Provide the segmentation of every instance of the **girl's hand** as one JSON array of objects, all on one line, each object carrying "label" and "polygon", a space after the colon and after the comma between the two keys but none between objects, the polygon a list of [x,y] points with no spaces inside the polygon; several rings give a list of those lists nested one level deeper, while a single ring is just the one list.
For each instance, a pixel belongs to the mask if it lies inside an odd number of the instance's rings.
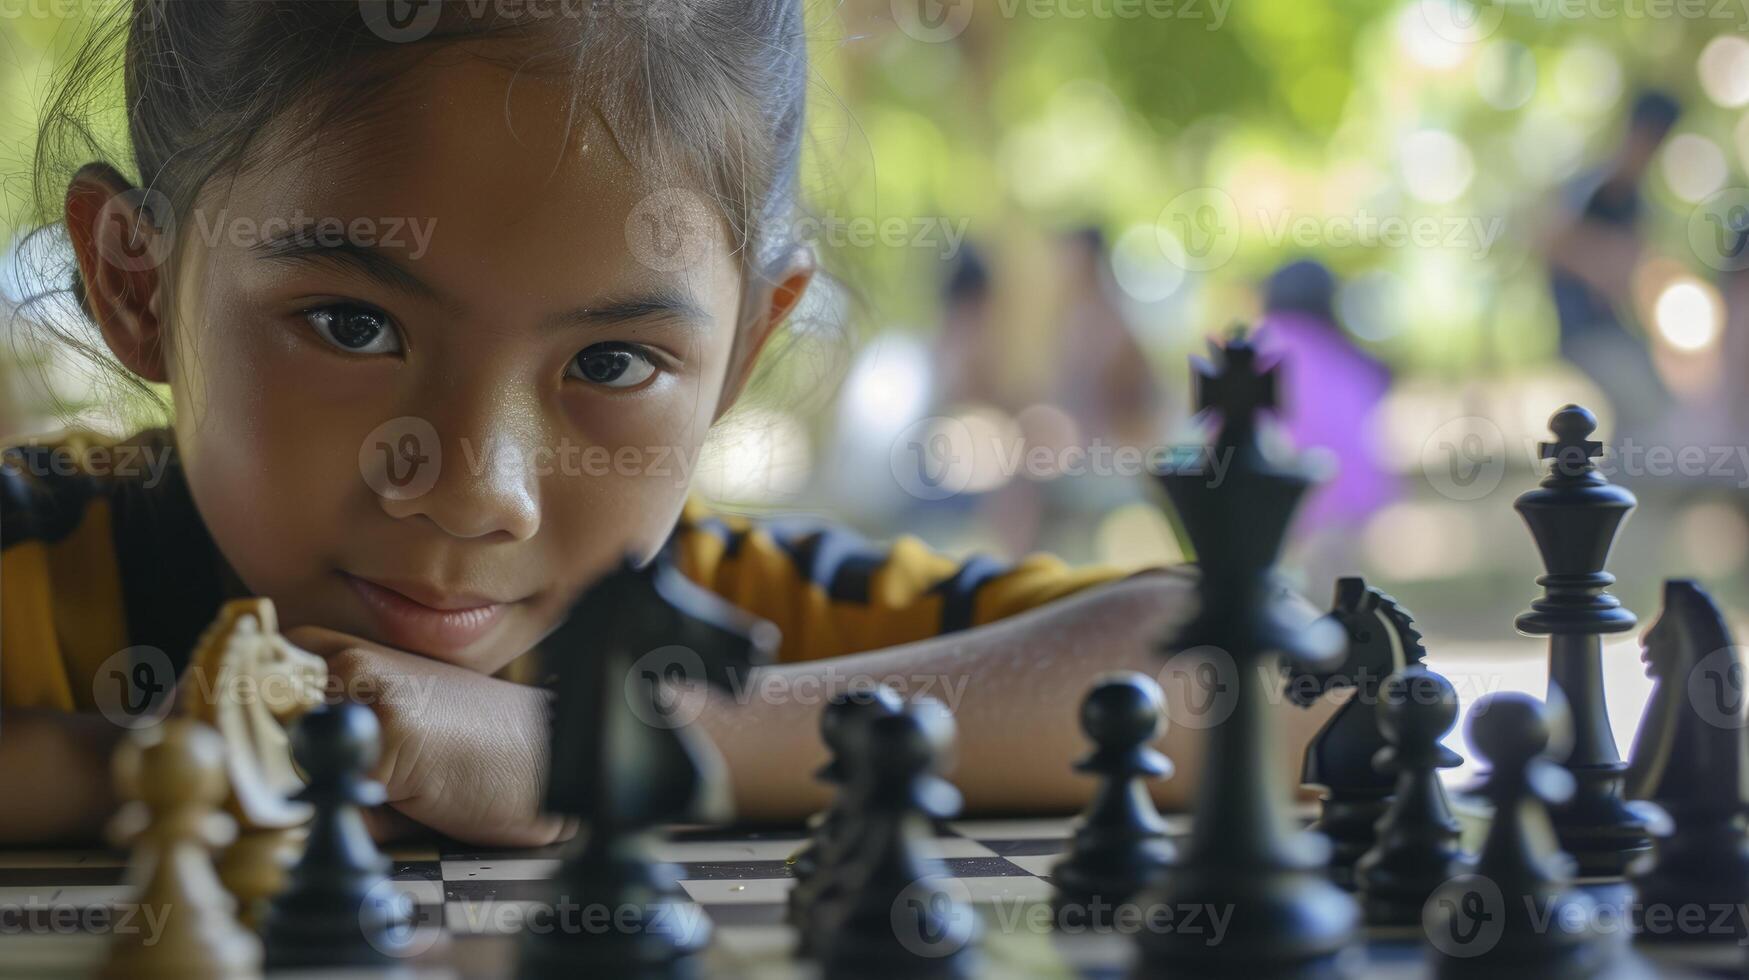
[{"label": "girl's hand", "polygon": [[378,839],[400,838],[421,825],[444,835],[475,844],[509,847],[541,846],[571,836],[575,823],[542,815],[548,740],[545,692],[318,627],[294,627],[284,632],[289,642],[324,657],[330,669],[329,696],[338,691],[373,708],[382,726],[382,755],[374,776],[385,784],[389,806],[366,816]]}]

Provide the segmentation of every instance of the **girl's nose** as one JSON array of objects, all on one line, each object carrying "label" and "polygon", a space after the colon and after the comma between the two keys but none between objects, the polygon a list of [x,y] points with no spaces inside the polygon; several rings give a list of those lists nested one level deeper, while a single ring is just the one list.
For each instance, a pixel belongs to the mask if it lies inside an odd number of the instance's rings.
[{"label": "girl's nose", "polygon": [[472,539],[497,536],[510,540],[529,540],[540,524],[539,491],[535,461],[540,457],[527,432],[519,433],[509,426],[466,425],[451,412],[442,419],[432,418],[427,425],[404,424],[411,434],[403,434],[384,451],[383,469],[390,475],[388,493],[379,487],[377,497],[386,514],[399,519],[423,517],[452,537]]}]

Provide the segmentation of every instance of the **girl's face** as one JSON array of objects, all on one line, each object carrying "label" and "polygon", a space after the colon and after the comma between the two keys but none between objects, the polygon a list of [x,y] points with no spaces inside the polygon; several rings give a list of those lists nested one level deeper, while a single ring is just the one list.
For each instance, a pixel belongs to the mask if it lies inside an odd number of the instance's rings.
[{"label": "girl's face", "polygon": [[565,139],[563,87],[472,59],[458,48],[441,52],[402,78],[385,109],[245,175],[212,181],[183,237],[167,372],[174,394],[177,436],[193,497],[223,553],[249,590],[275,599],[284,625],[316,624],[488,672],[527,650],[558,622],[577,593],[629,551],[649,557],[672,529],[707,429],[733,398],[757,349],[807,285],[807,255],[802,252],[758,294],[746,297],[725,224],[687,205],[704,201],[681,181],[631,164],[595,115],[583,111]]}]

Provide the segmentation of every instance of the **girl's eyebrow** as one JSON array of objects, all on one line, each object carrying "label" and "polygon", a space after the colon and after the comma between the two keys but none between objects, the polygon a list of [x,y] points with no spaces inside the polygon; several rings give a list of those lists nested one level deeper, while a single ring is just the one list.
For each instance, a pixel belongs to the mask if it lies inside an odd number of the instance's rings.
[{"label": "girl's eyebrow", "polygon": [[448,307],[456,305],[446,294],[423,280],[386,252],[373,246],[354,242],[345,237],[320,234],[310,227],[297,227],[265,238],[249,246],[252,252],[270,260],[325,262],[353,269],[384,286]]},{"label": "girl's eyebrow", "polygon": [[[446,293],[418,277],[388,252],[338,236],[323,236],[306,227],[294,228],[250,245],[251,251],[271,260],[318,261],[352,268],[379,284],[449,308],[460,307]],[[553,327],[602,327],[658,317],[672,318],[689,327],[706,328],[714,318],[687,293],[665,284],[635,295],[609,299],[542,318]]]},{"label": "girl's eyebrow", "polygon": [[613,298],[546,317],[543,321],[556,327],[578,326],[599,328],[649,318],[673,318],[688,326],[702,329],[712,322],[712,316],[690,296],[663,284],[641,294],[622,298]]}]

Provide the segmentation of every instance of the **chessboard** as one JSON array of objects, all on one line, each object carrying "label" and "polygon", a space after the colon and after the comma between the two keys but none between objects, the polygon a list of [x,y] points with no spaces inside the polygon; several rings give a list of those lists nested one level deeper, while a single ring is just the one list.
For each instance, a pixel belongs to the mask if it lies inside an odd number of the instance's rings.
[{"label": "chessboard", "polygon": [[[1050,911],[1050,869],[1066,850],[1073,817],[947,821],[938,827],[931,850],[944,864],[980,919],[976,977],[1120,978],[1133,970],[1135,946],[1121,925],[1103,930],[1065,926]],[[447,978],[496,978],[512,975],[521,936],[550,905],[549,884],[561,847],[499,852],[449,844],[389,850],[392,887],[414,914],[408,959],[389,970],[345,971],[348,975]],[[785,920],[790,860],[806,840],[803,828],[674,828],[656,854],[679,870],[680,884],[715,927],[712,946],[703,956],[701,976],[779,980],[819,975],[815,966],[795,955],[796,934]],[[125,855],[117,851],[0,851],[0,977],[81,978],[95,975],[109,930],[123,927]],[[1745,950],[1733,944],[1629,944],[1622,918],[1622,976],[1696,977],[1740,976]],[[1426,941],[1419,928],[1369,930],[1351,962],[1357,975],[1383,978],[1427,976]],[[1584,885],[1605,908],[1625,900],[1626,887],[1600,880]],[[1219,922],[1182,915],[1179,928],[1205,930],[1218,941]],[[1188,815],[1166,817],[1172,837],[1189,831]],[[269,974],[295,979],[297,971]]]}]

